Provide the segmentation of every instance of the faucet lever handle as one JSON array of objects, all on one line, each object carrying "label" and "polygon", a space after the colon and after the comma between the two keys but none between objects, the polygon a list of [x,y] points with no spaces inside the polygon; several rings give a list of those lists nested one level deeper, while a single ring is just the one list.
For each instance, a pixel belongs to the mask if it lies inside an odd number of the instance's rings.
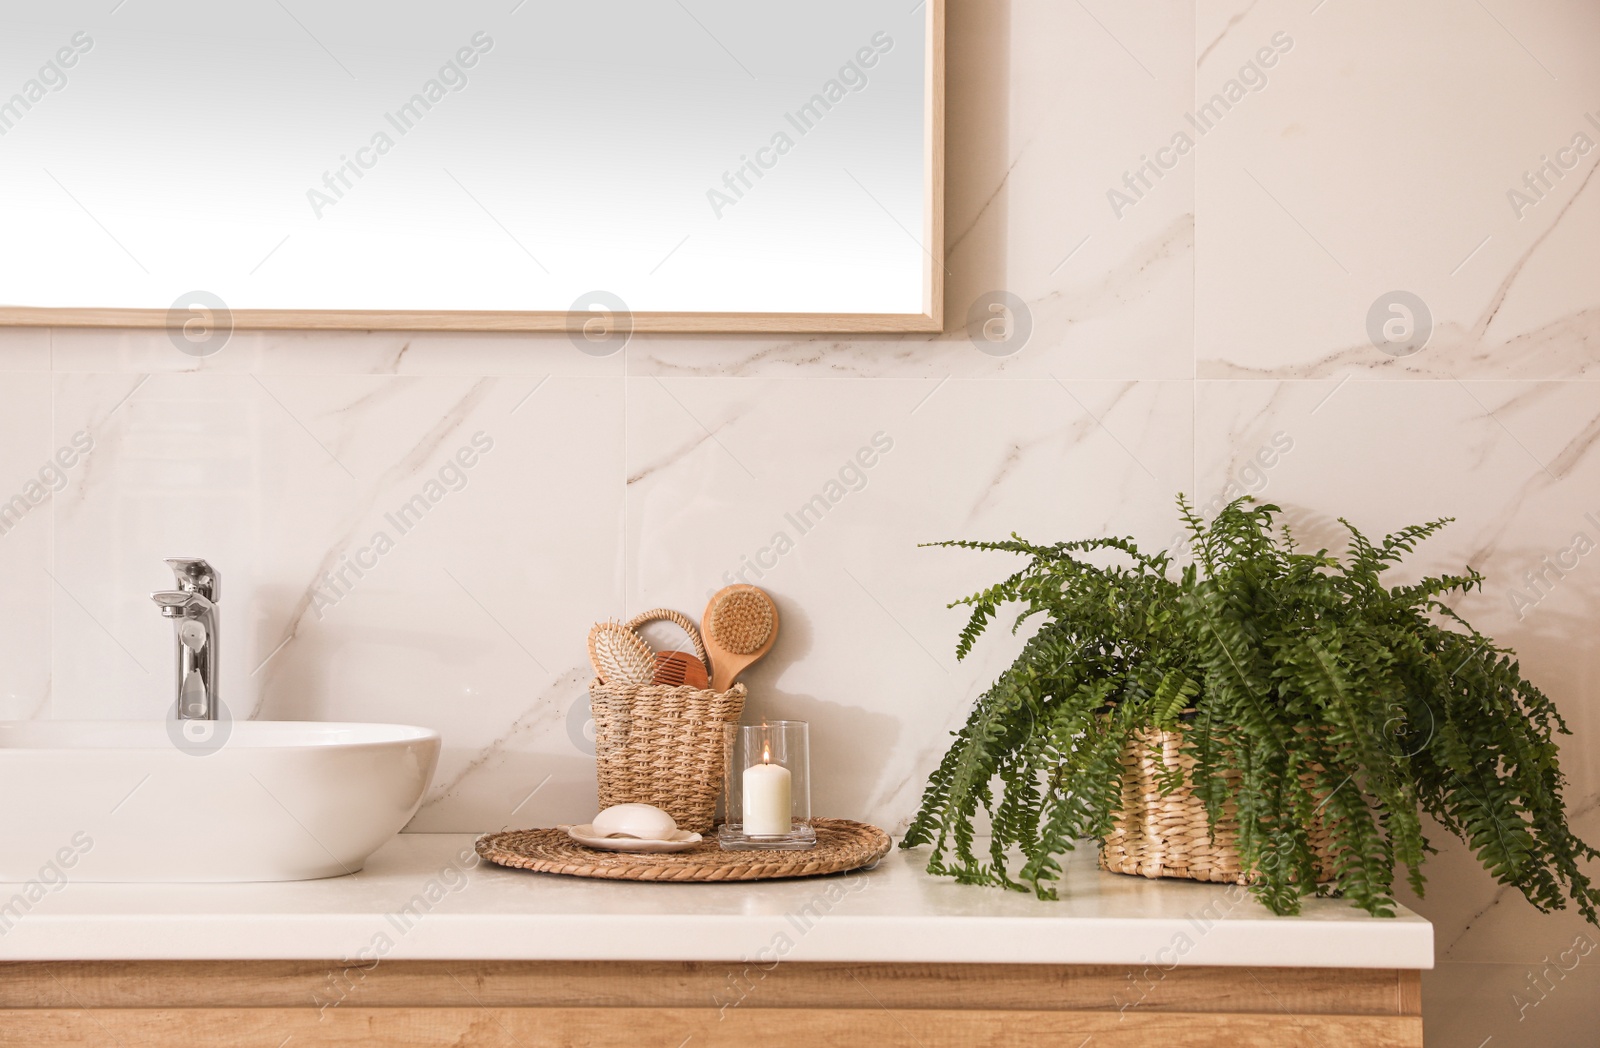
[{"label": "faucet lever handle", "polygon": [[199,558],[168,558],[165,563],[173,570],[178,587],[185,592],[197,593],[213,603],[219,600],[220,588],[220,575],[206,560]]}]

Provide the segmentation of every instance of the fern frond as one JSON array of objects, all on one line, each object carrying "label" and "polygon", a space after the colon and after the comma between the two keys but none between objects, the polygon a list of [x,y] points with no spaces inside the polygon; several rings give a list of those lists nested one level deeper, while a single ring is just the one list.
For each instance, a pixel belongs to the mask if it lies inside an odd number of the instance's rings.
[{"label": "fern frond", "polygon": [[[1600,853],[1569,830],[1556,737],[1569,731],[1551,699],[1525,677],[1513,654],[1472,628],[1447,601],[1484,586],[1474,568],[1386,588],[1380,577],[1451,521],[1443,518],[1401,529],[1374,543],[1346,519],[1348,553],[1304,552],[1277,522],[1278,507],[1239,498],[1205,521],[1181,495],[1177,505],[1196,560],[1176,573],[1167,553],[1147,554],[1130,538],[1103,537],[1042,545],[1020,538],[931,544],[1026,557],[1021,569],[952,605],[971,608],[955,648],[964,659],[1005,609],[1017,608],[1011,630],[1037,625],[1016,660],[979,699],[931,776],[903,845],[931,845],[927,869],[972,884],[1000,885],[1053,898],[1063,855],[1084,838],[1105,839],[1121,803],[1121,752],[1144,728],[1180,729],[1193,768],[1160,776],[1163,793],[1186,787],[1204,804],[1213,834],[1227,821],[1256,896],[1276,913],[1295,913],[1322,873],[1316,839],[1327,837],[1328,890],[1379,916],[1394,914],[1393,879],[1398,865],[1420,895],[1423,861],[1433,850],[1421,829],[1424,813],[1467,842],[1487,871],[1544,911],[1573,904],[1595,924],[1600,895],[1582,868]],[[989,818],[991,837],[980,854],[974,825],[981,812]]]}]

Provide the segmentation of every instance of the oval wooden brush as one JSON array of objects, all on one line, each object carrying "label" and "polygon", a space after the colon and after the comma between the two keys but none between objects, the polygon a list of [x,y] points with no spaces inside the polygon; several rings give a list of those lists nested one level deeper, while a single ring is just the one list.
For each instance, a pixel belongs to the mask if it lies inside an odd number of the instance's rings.
[{"label": "oval wooden brush", "polygon": [[651,684],[673,687],[686,686],[702,689],[709,687],[709,678],[703,641],[693,621],[686,615],[673,609],[655,608],[638,614],[625,625],[636,633],[642,626],[655,621],[664,621],[679,626],[694,648],[693,653],[675,650],[659,652],[655,655]]},{"label": "oval wooden brush", "polygon": [[724,588],[713,595],[703,616],[701,630],[711,668],[710,685],[713,690],[722,691],[731,687],[743,671],[766,654],[774,644],[779,626],[776,605],[768,594],[753,585],[738,584]]},{"label": "oval wooden brush", "polygon": [[591,662],[600,680],[605,683],[628,684],[649,684],[655,673],[656,666],[655,651],[630,628],[613,620],[596,624],[591,630],[588,639],[588,648]]}]

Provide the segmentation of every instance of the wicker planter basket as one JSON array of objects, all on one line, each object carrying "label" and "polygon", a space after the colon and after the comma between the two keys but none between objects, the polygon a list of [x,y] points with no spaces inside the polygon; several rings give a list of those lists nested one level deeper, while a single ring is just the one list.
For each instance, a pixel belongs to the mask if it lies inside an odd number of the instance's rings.
[{"label": "wicker planter basket", "polygon": [[[1252,879],[1243,872],[1237,848],[1237,824],[1229,809],[1219,821],[1214,841],[1209,831],[1205,804],[1191,791],[1188,778],[1195,761],[1181,752],[1182,732],[1146,728],[1136,733],[1122,749],[1122,806],[1100,851],[1100,867],[1113,872],[1152,878],[1168,877],[1220,883],[1247,884]],[[1158,776],[1162,766],[1180,766],[1186,775],[1183,786],[1162,797]],[[1313,829],[1311,844],[1320,860],[1321,874],[1325,879],[1330,871],[1327,835],[1319,825]],[[1152,744],[1160,754],[1160,763],[1152,756]]]},{"label": "wicker planter basket", "polygon": [[682,830],[707,834],[713,827],[717,800],[723,788],[728,758],[726,726],[739,723],[747,691],[741,683],[724,693],[684,686],[614,685],[595,680],[589,688],[595,732],[598,799],[601,809],[620,803],[650,803],[670,813]]}]

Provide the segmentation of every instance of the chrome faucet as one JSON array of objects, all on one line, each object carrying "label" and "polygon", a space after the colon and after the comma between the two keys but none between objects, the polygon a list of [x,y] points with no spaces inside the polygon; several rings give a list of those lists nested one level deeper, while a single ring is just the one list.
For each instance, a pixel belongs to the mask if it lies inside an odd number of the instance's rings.
[{"label": "chrome faucet", "polygon": [[220,580],[218,572],[201,558],[177,558],[166,561],[176,577],[177,589],[151,593],[151,599],[160,607],[163,617],[175,620],[177,638],[176,653],[177,678],[176,695],[176,717],[180,720],[216,720],[218,715],[217,678],[219,668],[217,603],[219,599]]}]

